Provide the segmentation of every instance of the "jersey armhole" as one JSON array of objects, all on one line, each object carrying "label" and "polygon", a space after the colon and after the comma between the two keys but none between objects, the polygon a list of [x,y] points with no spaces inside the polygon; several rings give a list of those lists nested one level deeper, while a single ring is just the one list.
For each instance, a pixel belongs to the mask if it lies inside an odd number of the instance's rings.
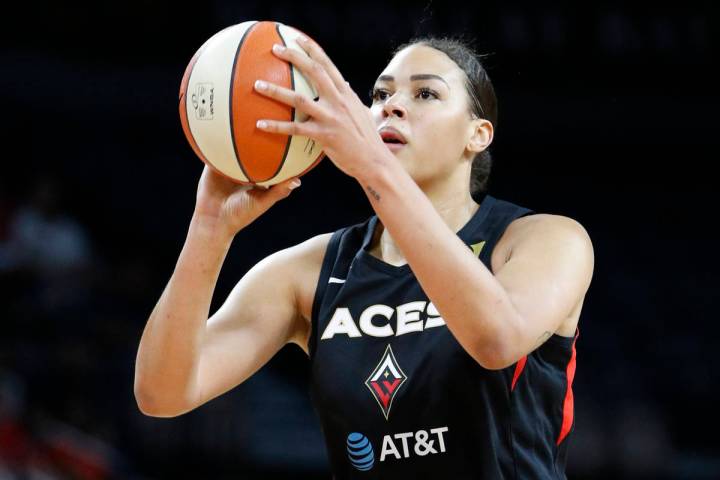
[{"label": "jersey armhole", "polygon": [[481,250],[479,257],[494,276],[495,274],[492,265],[492,254],[496,245],[511,223],[518,219],[526,216],[535,214],[534,211],[503,201],[497,201],[494,206],[499,211],[490,213],[495,213],[495,217],[487,228],[491,233],[486,240],[488,245]]},{"label": "jersey armhole", "polygon": [[314,357],[317,333],[319,311],[328,283],[336,257],[341,237],[346,229],[342,229],[333,233],[327,245],[325,254],[323,260],[320,273],[313,300],[311,315],[311,330],[308,343],[308,349],[310,360]]}]

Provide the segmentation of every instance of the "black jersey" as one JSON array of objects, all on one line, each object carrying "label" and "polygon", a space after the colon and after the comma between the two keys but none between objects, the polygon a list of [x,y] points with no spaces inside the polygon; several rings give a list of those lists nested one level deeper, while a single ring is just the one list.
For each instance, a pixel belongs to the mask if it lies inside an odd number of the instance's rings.
[{"label": "black jersey", "polygon": [[[407,479],[437,478],[448,479],[564,479],[568,434],[573,428],[572,378],[575,370],[575,339],[556,335],[516,364],[500,371],[484,369],[460,346],[420,286],[409,266],[391,266],[367,252],[378,221],[374,216],[365,223],[334,232],[328,245],[312,309],[312,330],[309,343],[311,366],[311,396],[319,415],[334,479]],[[511,221],[532,212],[486,195],[476,213],[457,234],[489,269],[492,250]],[[447,284],[447,289],[464,288],[462,284]]]}]

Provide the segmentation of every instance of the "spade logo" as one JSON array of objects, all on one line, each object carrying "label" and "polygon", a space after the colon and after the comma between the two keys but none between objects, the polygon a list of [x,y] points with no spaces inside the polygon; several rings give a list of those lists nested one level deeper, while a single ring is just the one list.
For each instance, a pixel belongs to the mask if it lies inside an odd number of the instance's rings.
[{"label": "spade logo", "polygon": [[388,345],[383,356],[373,372],[369,376],[365,383],[380,407],[385,418],[388,419],[390,411],[393,401],[396,396],[398,391],[408,378],[401,369],[395,357],[390,345]]}]

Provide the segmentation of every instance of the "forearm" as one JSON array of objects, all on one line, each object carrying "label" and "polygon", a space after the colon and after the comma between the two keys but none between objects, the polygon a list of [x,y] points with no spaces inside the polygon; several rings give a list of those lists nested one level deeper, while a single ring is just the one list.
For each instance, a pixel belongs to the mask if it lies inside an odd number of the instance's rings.
[{"label": "forearm", "polygon": [[214,289],[223,263],[232,239],[224,234],[220,234],[213,221],[195,215],[191,222],[186,240],[171,278],[149,318],[141,339],[137,356],[135,375],[135,392],[140,407],[149,414],[167,409],[173,410],[188,400],[193,395],[199,353]]},{"label": "forearm", "polygon": [[507,352],[498,351],[519,325],[518,314],[507,293],[489,270],[475,258],[471,251],[446,224],[427,197],[395,159],[391,158],[377,162],[377,167],[369,170],[368,174],[359,180],[379,217],[402,252],[423,289],[442,315],[447,325],[464,348],[481,363],[488,363],[487,359],[504,358]]}]

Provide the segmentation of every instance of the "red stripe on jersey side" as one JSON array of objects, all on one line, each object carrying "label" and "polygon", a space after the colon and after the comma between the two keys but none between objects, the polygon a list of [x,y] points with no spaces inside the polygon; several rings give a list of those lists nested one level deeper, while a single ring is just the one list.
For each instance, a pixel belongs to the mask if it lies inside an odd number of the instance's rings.
[{"label": "red stripe on jersey side", "polygon": [[514,390],[516,383],[523,371],[525,367],[527,359],[527,356],[524,356],[517,362],[511,386],[511,391]]},{"label": "red stripe on jersey side", "polygon": [[573,424],[574,414],[574,400],[572,388],[576,367],[576,350],[575,345],[580,332],[578,331],[573,342],[571,358],[568,364],[566,372],[567,380],[567,389],[563,407],[563,420],[559,436],[556,443],[558,445],[562,442],[569,433]]}]

